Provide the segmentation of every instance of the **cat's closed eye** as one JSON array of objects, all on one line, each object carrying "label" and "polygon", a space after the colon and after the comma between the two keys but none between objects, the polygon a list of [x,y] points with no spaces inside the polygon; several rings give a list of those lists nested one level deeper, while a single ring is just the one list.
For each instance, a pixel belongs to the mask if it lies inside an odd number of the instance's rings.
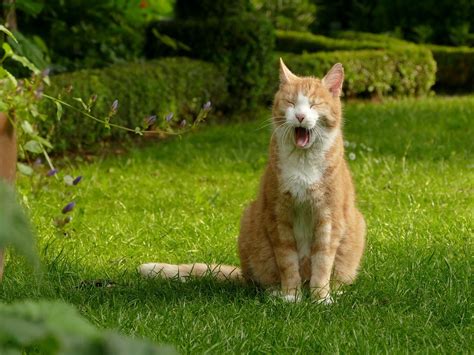
[{"label": "cat's closed eye", "polygon": [[313,109],[323,106],[323,102],[319,101],[315,101],[317,102],[313,102],[310,107],[312,109]]},{"label": "cat's closed eye", "polygon": [[292,107],[296,106],[295,105],[295,103],[289,100],[285,100],[288,105]]}]

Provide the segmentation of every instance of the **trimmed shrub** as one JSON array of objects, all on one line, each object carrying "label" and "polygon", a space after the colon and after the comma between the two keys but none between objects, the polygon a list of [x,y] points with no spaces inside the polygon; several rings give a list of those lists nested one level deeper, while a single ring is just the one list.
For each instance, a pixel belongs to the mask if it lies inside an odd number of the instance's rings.
[{"label": "trimmed shrub", "polygon": [[175,15],[177,19],[194,19],[202,21],[207,21],[208,18],[214,17],[218,18],[238,16],[243,13],[253,10],[252,3],[248,0],[231,0],[233,1],[225,0],[177,0],[175,4]]},{"label": "trimmed shrub", "polygon": [[464,91],[474,91],[474,48],[464,47],[455,47],[435,46],[433,45],[428,47],[432,52],[438,67],[436,78],[436,84],[435,88],[448,91],[455,91],[459,92]]},{"label": "trimmed shrub", "polygon": [[[453,47],[445,46],[430,45],[426,46],[431,50],[434,58],[437,64],[437,68],[435,88],[437,90],[455,92],[470,91],[474,90],[474,49],[467,47]],[[350,39],[356,41],[363,41],[368,40],[385,44],[386,48],[393,46],[411,44],[411,43],[392,37],[381,34],[376,34],[352,31],[341,31],[335,35],[340,38]]]},{"label": "trimmed shrub", "polygon": [[[132,128],[141,125],[145,117],[153,114],[161,118],[169,112],[174,112],[175,120],[192,119],[205,101],[211,100],[214,107],[221,107],[226,100],[227,90],[224,73],[213,64],[185,58],[169,58],[160,60],[126,65],[115,65],[102,69],[83,70],[51,77],[52,84],[46,92],[53,96],[62,95],[63,99],[76,106],[81,106],[73,97],[80,97],[86,101],[93,95],[98,95],[92,113],[98,117],[106,117],[110,110],[112,102],[117,99],[119,104],[118,111],[111,122]],[[44,132],[48,132],[55,151],[59,152],[70,149],[87,149],[104,138],[121,139],[129,134],[121,130],[105,128],[103,124],[94,121],[73,110],[65,108],[65,114],[59,123],[52,117],[56,116],[56,107],[50,100],[43,100],[44,104],[43,112],[49,117],[40,128]],[[70,94],[66,96],[64,88],[74,84]]]},{"label": "trimmed shrub", "polygon": [[[406,96],[413,95],[420,96],[428,94],[435,81],[436,64],[429,50],[406,48],[408,49],[374,50],[346,51],[323,52],[308,54],[296,54],[282,53],[281,55],[287,65],[294,73],[298,75],[323,77],[328,70],[337,62],[342,63],[345,68],[345,80],[343,89],[345,96],[352,97],[358,96],[366,97],[375,96],[380,97],[388,95],[397,96]],[[272,77],[273,84],[269,93],[273,94],[278,85],[278,77],[277,66],[275,62]]]},{"label": "trimmed shrub", "polygon": [[376,49],[397,48],[401,46],[416,46],[415,44],[390,37],[382,35],[375,35],[362,33],[352,32],[343,32],[335,36],[341,38],[332,38],[320,35],[316,35],[308,32],[286,31],[277,30],[276,33],[276,48],[280,51],[296,53],[324,51],[347,50]]},{"label": "trimmed shrub", "polygon": [[385,34],[377,33],[373,33],[354,31],[338,31],[333,34],[335,38],[350,40],[359,42],[363,41],[366,42],[370,42],[378,44],[383,44],[383,48],[392,48],[395,46],[415,46],[416,44],[408,41]]},{"label": "trimmed shrub", "polygon": [[[228,108],[235,110],[242,110],[251,109],[255,107],[267,83],[268,73],[270,69],[269,64],[273,62],[274,34],[273,28],[267,19],[257,14],[248,13],[237,17],[231,17],[223,19],[213,18],[208,19],[204,22],[199,20],[158,22],[150,25],[147,31],[147,41],[146,54],[150,58],[181,55],[210,61],[217,64],[226,71],[226,76],[229,92]],[[169,41],[164,41],[163,38],[171,38],[179,44],[170,47]]]}]

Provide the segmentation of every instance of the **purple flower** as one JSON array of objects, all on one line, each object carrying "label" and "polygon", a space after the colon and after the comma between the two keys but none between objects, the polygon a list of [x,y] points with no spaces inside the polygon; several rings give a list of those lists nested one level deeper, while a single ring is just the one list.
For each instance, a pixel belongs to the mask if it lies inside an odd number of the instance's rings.
[{"label": "purple flower", "polygon": [[76,177],[73,181],[72,184],[75,185],[80,184],[78,183],[82,180],[82,176],[80,176]]},{"label": "purple flower", "polygon": [[65,214],[72,211],[74,208],[76,204],[73,200],[72,202],[68,203],[62,210],[62,213]]},{"label": "purple flower", "polygon": [[203,106],[203,109],[206,110],[210,110],[211,106],[211,101],[206,102]]},{"label": "purple flower", "polygon": [[186,120],[182,120],[180,123],[181,128],[182,127],[185,127],[187,123]]},{"label": "purple flower", "polygon": [[146,118],[145,119],[145,125],[148,127],[154,124],[156,120],[156,115],[152,115]]},{"label": "purple flower", "polygon": [[54,176],[58,171],[58,169],[52,169],[47,172],[47,176]]},{"label": "purple flower", "polygon": [[115,113],[116,112],[117,112],[119,104],[118,105],[118,100],[116,100],[118,99],[114,100],[111,106],[111,111]]},{"label": "purple flower", "polygon": [[50,72],[50,68],[48,68],[44,69],[41,73],[41,76],[44,77],[45,77],[49,76]]},{"label": "purple flower", "polygon": [[171,113],[169,113],[165,116],[165,120],[168,122],[170,122],[172,119],[174,115],[172,111]]}]

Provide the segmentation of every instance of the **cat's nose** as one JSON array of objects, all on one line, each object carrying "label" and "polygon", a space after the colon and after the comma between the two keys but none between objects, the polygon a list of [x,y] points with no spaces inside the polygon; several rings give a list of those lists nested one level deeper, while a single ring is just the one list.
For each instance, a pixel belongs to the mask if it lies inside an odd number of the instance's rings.
[{"label": "cat's nose", "polygon": [[296,113],[295,116],[298,120],[300,123],[304,120],[305,116],[305,114],[303,113]]}]

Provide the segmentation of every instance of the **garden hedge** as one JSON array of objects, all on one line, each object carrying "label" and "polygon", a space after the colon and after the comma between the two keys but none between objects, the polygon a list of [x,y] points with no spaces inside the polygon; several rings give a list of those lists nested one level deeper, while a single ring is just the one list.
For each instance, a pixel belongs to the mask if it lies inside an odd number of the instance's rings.
[{"label": "garden hedge", "polygon": [[474,91],[474,48],[464,47],[451,47],[430,45],[429,48],[432,52],[435,60],[438,66],[438,70],[436,80],[436,87],[443,91],[468,92]]},{"label": "garden hedge", "polygon": [[[53,96],[61,95],[63,99],[78,107],[82,106],[72,97],[79,97],[86,101],[93,95],[98,95],[92,113],[98,117],[106,117],[114,100],[118,100],[118,111],[111,122],[133,128],[142,124],[144,118],[151,115],[158,115],[158,121],[170,112],[174,112],[174,119],[179,122],[183,119],[191,120],[199,111],[202,104],[209,100],[218,108],[227,100],[227,89],[224,72],[211,63],[184,58],[168,58],[144,63],[115,65],[102,69],[92,69],[63,74],[51,77],[51,86],[46,89],[46,93]],[[72,149],[87,149],[105,138],[120,139],[130,134],[116,129],[107,130],[103,125],[92,120],[79,113],[65,107],[63,116],[60,122],[56,121],[56,106],[50,101],[43,98],[43,112],[47,113],[48,118],[41,127],[43,132],[49,132],[50,138],[56,152]],[[67,94],[65,88],[73,84],[71,92]]]},{"label": "garden hedge", "polygon": [[385,45],[383,48],[390,48],[396,46],[416,46],[417,44],[398,38],[381,33],[374,33],[355,31],[351,31],[347,30],[345,31],[337,31],[332,34],[335,38],[355,41],[359,42],[364,41]]},{"label": "garden hedge", "polygon": [[[437,66],[435,90],[450,92],[470,92],[474,90],[474,48],[466,47],[454,47],[431,45],[424,46],[416,44],[382,34],[378,34],[352,31],[340,31],[334,33],[334,38],[327,37],[304,32],[284,31],[276,31],[276,46],[279,51],[294,53],[345,50],[376,49],[384,49],[397,52],[405,52],[406,49],[415,54],[419,50],[424,51],[425,47],[431,51]],[[425,55],[418,53],[414,59],[417,61]]]},{"label": "garden hedge", "polygon": [[[276,30],[276,48],[280,51],[296,53],[324,51],[347,50],[374,49],[380,49],[393,48],[403,46],[415,46],[414,44],[386,36],[380,35],[369,36],[373,34],[350,32],[344,32],[340,34],[341,38],[333,38],[320,35],[316,35],[308,32],[286,31]],[[384,40],[379,36],[382,36],[386,39]]]},{"label": "garden hedge", "polygon": [[[298,75],[322,77],[335,63],[340,62],[345,66],[345,80],[343,90],[346,97],[370,97],[374,96],[381,97],[386,95],[399,96],[420,96],[428,94],[435,81],[436,64],[430,51],[422,48],[417,49],[408,48],[402,49],[343,51],[324,52],[305,54],[279,53],[291,70]],[[276,63],[272,67],[274,68],[271,79],[273,83],[268,92],[269,97],[276,90],[278,83],[278,67]]]},{"label": "garden hedge", "polygon": [[[228,107],[233,110],[242,110],[251,109],[256,106],[267,83],[268,74],[271,69],[269,63],[273,63],[274,33],[272,25],[267,19],[258,14],[246,13],[238,17],[216,18],[206,18],[205,20],[169,21],[156,22],[150,25],[147,30],[146,53],[147,57],[152,58],[168,56],[187,56],[214,62],[226,71],[226,77],[230,95],[228,103]],[[177,46],[169,45],[169,41],[163,40],[163,38],[169,38],[179,42]],[[209,76],[209,80],[215,79]]]},{"label": "garden hedge", "polygon": [[[432,45],[426,45],[432,52],[434,58],[437,64],[437,69],[435,89],[437,90],[453,92],[468,92],[474,90],[474,48],[466,47],[456,47]],[[392,37],[381,34],[377,34],[353,31],[341,31],[334,34],[339,38],[357,41],[371,41],[385,44],[387,48],[399,45],[410,45],[410,42],[405,41]]]}]

